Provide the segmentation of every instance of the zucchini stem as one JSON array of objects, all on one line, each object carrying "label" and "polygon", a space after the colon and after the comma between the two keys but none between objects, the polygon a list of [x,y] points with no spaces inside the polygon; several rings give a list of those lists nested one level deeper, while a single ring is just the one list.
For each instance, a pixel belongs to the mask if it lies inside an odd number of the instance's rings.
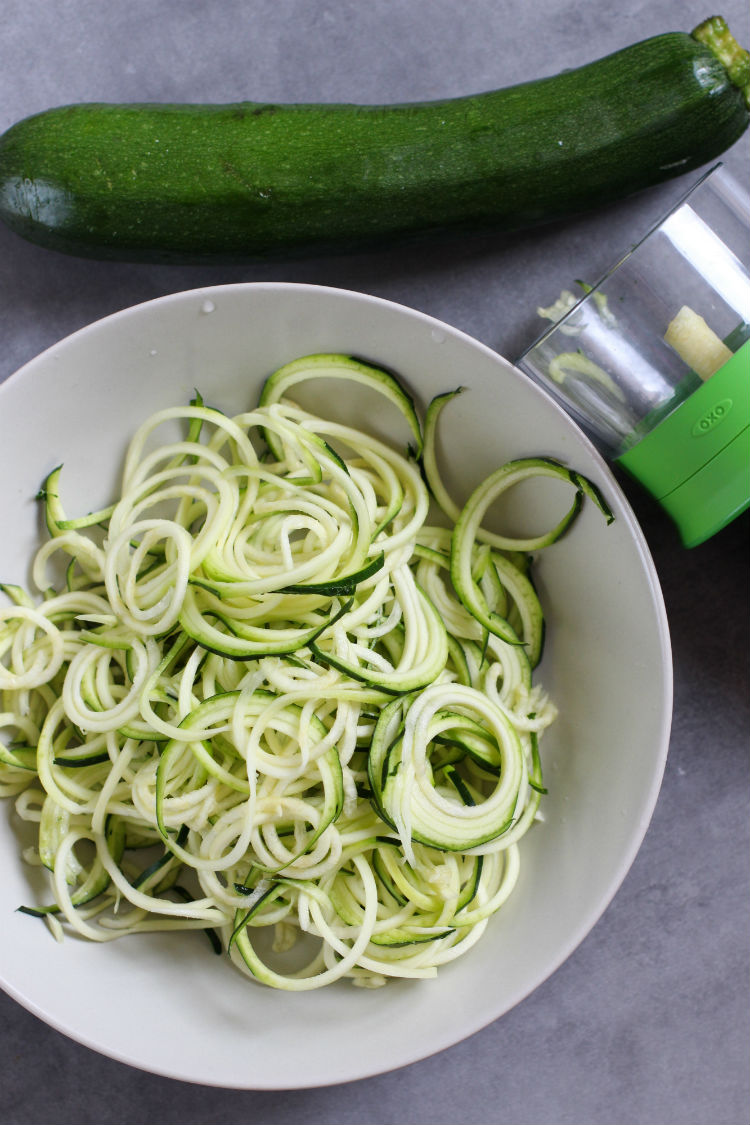
[{"label": "zucchini stem", "polygon": [[743,93],[746,103],[750,109],[750,53],[739,44],[731,33],[725,20],[720,16],[714,16],[705,20],[692,31],[692,37],[707,46],[725,66],[730,79]]}]

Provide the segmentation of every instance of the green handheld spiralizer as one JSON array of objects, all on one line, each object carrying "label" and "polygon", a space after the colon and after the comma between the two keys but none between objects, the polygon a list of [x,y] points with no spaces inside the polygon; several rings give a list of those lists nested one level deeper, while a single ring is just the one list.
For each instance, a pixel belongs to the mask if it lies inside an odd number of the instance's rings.
[{"label": "green handheld spiralizer", "polygon": [[566,290],[552,307],[538,311],[555,322],[516,360],[519,367],[547,389],[590,435],[606,456],[640,481],[673,519],[685,546],[694,547],[711,537],[750,505],[750,275],[743,259],[750,251],[750,196],[717,164],[593,287],[589,286],[579,300]]}]

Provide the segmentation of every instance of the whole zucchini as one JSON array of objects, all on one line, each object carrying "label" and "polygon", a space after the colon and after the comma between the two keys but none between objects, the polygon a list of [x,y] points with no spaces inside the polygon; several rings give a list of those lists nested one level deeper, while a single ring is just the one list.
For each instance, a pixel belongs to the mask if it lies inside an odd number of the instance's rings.
[{"label": "whole zucchini", "polygon": [[750,56],[736,44],[721,17],[713,17],[691,34],[670,33],[648,39],[580,68],[499,91],[435,102],[378,106],[237,103],[228,105],[84,104],[59,107],[22,120],[0,137],[0,217],[17,233],[47,247],[84,257],[183,262],[249,260],[273,255],[348,249],[440,230],[512,230],[590,209],[707,163],[732,145],[747,127]]}]

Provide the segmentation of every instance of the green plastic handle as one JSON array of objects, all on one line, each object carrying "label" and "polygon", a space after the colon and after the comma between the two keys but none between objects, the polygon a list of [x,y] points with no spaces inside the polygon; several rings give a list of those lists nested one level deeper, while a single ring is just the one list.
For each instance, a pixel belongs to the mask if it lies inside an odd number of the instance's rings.
[{"label": "green plastic handle", "polygon": [[642,439],[617,457],[616,461],[643,484],[675,521],[685,546],[693,547],[714,535],[750,505],[750,341],[746,341],[730,360]]}]

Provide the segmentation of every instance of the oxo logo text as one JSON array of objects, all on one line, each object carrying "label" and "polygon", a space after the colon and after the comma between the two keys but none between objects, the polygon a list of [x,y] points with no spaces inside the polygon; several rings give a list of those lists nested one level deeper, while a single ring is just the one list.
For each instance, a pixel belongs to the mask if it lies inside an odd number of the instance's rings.
[{"label": "oxo logo text", "polygon": [[726,398],[712,405],[694,424],[691,432],[693,436],[701,436],[710,432],[718,425],[725,420],[731,410],[733,403],[731,398]]}]

